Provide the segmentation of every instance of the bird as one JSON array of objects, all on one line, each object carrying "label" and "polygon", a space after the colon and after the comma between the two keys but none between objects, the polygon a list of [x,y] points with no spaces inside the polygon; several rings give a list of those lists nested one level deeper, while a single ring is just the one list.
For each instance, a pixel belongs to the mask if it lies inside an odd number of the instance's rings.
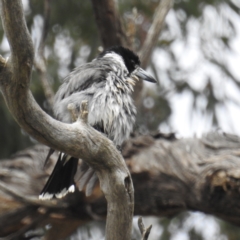
[{"label": "bird", "polygon": [[[133,130],[136,116],[136,109],[131,95],[134,89],[135,82],[140,79],[155,83],[157,82],[152,76],[140,67],[140,58],[131,50],[122,46],[114,46],[103,51],[92,61],[77,67],[66,77],[63,83],[59,88],[54,98],[53,113],[56,119],[65,123],[72,123],[72,117],[68,107],[71,103],[79,112],[82,101],[88,101],[88,123],[94,128],[109,138],[119,150],[124,141],[129,138],[130,134]],[[52,173],[40,194],[39,198],[45,200],[45,199],[60,198],[64,197],[67,193],[75,191],[76,187],[74,180],[78,165],[78,159],[61,152]],[[89,172],[82,185],[91,177],[96,180],[96,174],[92,177],[94,170],[85,166],[85,170]],[[54,150],[50,150],[47,159],[48,159]]]}]

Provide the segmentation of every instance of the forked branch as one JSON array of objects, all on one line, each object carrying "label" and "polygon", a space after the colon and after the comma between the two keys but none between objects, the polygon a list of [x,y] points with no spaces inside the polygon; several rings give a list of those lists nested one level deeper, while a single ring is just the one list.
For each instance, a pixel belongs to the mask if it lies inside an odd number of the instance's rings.
[{"label": "forked branch", "polygon": [[142,236],[141,240],[148,240],[149,235],[152,227],[152,225],[148,226],[150,227],[145,228],[142,218],[143,217],[139,217],[138,222],[138,226],[140,230]]}]

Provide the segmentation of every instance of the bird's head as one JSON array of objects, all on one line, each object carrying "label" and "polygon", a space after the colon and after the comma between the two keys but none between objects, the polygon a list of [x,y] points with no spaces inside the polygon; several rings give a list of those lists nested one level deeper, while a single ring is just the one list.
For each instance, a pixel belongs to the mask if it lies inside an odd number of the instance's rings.
[{"label": "bird's head", "polygon": [[156,83],[156,80],[148,73],[140,67],[140,60],[138,56],[132,51],[129,49],[125,48],[121,46],[114,46],[102,52],[99,56],[99,57],[103,57],[113,53],[113,54],[117,54],[122,60],[128,71],[130,76],[134,76],[138,78],[139,79],[145,80],[151,82]]}]

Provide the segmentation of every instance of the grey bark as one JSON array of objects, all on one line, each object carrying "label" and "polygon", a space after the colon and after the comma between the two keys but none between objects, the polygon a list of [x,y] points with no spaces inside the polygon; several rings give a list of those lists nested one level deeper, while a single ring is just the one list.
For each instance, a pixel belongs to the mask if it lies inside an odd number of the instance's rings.
[{"label": "grey bark", "polygon": [[108,203],[108,207],[106,233],[106,239],[130,239],[133,210],[133,188],[130,174],[121,155],[111,141],[95,130],[82,120],[80,118],[75,124],[65,124],[53,119],[40,108],[35,101],[29,89],[32,68],[34,56],[32,41],[28,32],[23,14],[22,3],[20,0],[13,1],[5,0],[1,0],[1,17],[4,29],[10,45],[11,51],[9,62],[1,58],[0,67],[0,87],[6,103],[11,113],[21,127],[25,131],[40,142],[75,157],[83,159],[96,171],[100,180],[100,184]]}]

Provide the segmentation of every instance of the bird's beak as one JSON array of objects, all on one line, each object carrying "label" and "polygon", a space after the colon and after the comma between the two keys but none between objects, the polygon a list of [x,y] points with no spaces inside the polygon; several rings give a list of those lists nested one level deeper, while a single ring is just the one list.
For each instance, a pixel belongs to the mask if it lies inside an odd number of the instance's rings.
[{"label": "bird's beak", "polygon": [[158,82],[148,73],[144,70],[142,68],[138,67],[134,72],[134,76],[135,75],[139,78],[143,80],[148,81],[154,83]]}]

